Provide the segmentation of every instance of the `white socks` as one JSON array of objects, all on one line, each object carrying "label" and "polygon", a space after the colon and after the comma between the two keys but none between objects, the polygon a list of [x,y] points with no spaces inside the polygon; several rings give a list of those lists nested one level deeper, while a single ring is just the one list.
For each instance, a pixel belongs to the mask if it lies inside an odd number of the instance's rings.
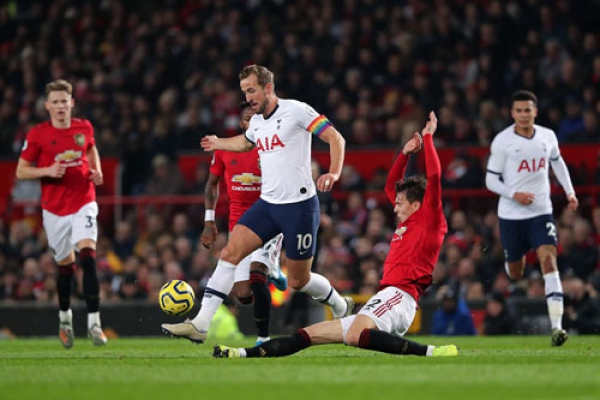
[{"label": "white socks", "polygon": [[433,356],[433,351],[435,347],[435,346],[428,345],[427,348],[426,352],[426,356],[429,357]]},{"label": "white socks", "polygon": [[91,313],[88,313],[88,329],[91,329],[92,326],[95,325],[101,326],[100,317],[100,316],[99,312],[95,312]]},{"label": "white socks", "polygon": [[[100,312],[94,312],[92,313],[88,313],[87,324],[89,330],[95,325],[101,326],[100,316]],[[59,310],[59,322],[62,324],[72,324],[72,309],[65,311]]]},{"label": "white socks", "polygon": [[201,308],[197,316],[193,318],[192,322],[199,331],[207,332],[211,322],[218,308],[229,294],[233,287],[235,276],[235,265],[219,259],[216,269],[207,284],[202,301]]},{"label": "white socks", "polygon": [[308,294],[314,299],[327,304],[331,307],[334,318],[342,317],[347,312],[347,305],[345,301],[335,289],[334,290],[329,281],[324,276],[311,272],[309,283],[299,290]]},{"label": "white socks", "polygon": [[73,310],[69,309],[66,311],[59,310],[59,322],[62,324],[72,324],[72,311]]},{"label": "white socks", "polygon": [[549,317],[551,322],[552,329],[559,328],[557,329],[562,329],[562,319],[564,310],[563,295],[563,291],[558,270],[544,275],[543,276],[545,283],[545,291]]}]

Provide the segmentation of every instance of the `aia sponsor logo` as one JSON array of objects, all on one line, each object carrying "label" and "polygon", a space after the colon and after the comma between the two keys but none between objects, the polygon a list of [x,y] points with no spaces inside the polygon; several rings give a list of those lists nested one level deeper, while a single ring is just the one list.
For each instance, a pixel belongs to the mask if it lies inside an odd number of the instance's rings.
[{"label": "aia sponsor logo", "polygon": [[263,138],[259,138],[256,142],[256,147],[259,152],[263,152],[275,150],[280,148],[284,148],[286,147],[277,134],[271,136],[267,136]]},{"label": "aia sponsor logo", "polygon": [[517,172],[519,173],[523,171],[530,172],[537,172],[547,168],[547,163],[545,158],[537,159],[534,158],[530,160],[523,159],[520,164]]}]

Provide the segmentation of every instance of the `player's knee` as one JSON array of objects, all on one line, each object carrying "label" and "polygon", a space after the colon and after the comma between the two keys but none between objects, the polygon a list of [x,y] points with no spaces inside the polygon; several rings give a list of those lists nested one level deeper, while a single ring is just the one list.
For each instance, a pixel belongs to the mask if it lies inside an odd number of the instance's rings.
[{"label": "player's knee", "polygon": [[505,267],[506,272],[510,279],[515,280],[519,280],[523,277],[524,273],[524,269],[522,265],[520,265],[517,263],[507,263],[506,262]]},{"label": "player's knee", "polygon": [[82,249],[79,253],[80,261],[81,266],[84,271],[91,270],[95,270],[96,266],[96,253],[94,249],[87,247]]},{"label": "player's knee", "polygon": [[252,291],[248,280],[243,282],[237,282],[234,287],[234,291],[235,295],[240,301],[242,304],[246,304],[242,300],[249,298],[251,303]]},{"label": "player's knee", "polygon": [[306,286],[308,282],[305,278],[301,278],[288,275],[288,286],[293,289],[299,291]]},{"label": "player's knee", "polygon": [[242,255],[240,250],[228,244],[221,250],[220,257],[221,259],[234,265],[238,265],[246,255]]},{"label": "player's knee", "polygon": [[543,274],[554,272],[558,270],[556,262],[556,258],[551,254],[545,254],[541,260],[540,259],[540,263]]},{"label": "player's knee", "polygon": [[76,266],[74,263],[70,263],[72,264],[64,265],[58,265],[59,275],[64,276],[72,276],[74,273]]},{"label": "player's knee", "polygon": [[349,346],[358,347],[360,342],[360,338],[362,331],[361,329],[354,329],[351,327],[346,334],[345,339],[345,344]]}]

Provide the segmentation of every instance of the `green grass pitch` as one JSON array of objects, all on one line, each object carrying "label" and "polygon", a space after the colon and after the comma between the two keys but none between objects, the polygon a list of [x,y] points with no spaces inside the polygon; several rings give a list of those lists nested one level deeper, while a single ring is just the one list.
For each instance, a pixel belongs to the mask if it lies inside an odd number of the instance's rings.
[{"label": "green grass pitch", "polygon": [[[78,337],[72,350],[63,350],[57,338],[0,340],[0,398],[4,400],[21,399],[100,399],[105,400],[128,399],[188,399],[302,399],[306,400],[327,399],[393,399],[397,400],[412,399],[600,399],[600,336],[574,336],[561,348],[551,348],[548,336],[475,337],[444,338],[416,336],[412,338],[423,343],[437,344],[454,343],[460,347],[460,356],[445,358],[399,357],[336,345],[314,347],[290,357],[277,359],[211,359],[212,343],[195,346],[186,340],[167,338],[112,339],[105,348],[95,348],[88,339]],[[225,344],[252,345],[251,339],[243,342]]]}]

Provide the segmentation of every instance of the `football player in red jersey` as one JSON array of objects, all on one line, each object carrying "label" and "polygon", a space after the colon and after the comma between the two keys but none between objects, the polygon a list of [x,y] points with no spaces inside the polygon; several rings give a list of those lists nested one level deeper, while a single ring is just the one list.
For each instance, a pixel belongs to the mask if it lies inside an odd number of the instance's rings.
[{"label": "football player in red jersey", "polygon": [[95,186],[104,183],[99,154],[95,144],[93,127],[88,120],[72,118],[71,114],[74,103],[71,84],[64,80],[57,80],[47,84],[45,89],[46,99],[45,106],[49,113],[50,119],[33,127],[28,133],[17,166],[16,175],[17,179],[40,179],[42,191],[41,203],[44,228],[48,238],[48,243],[58,267],[57,287],[59,299],[59,338],[65,348],[73,347],[74,335],[70,303],[72,283],[76,260],[75,251],[79,251],[79,263],[83,271],[83,289],[88,312],[88,335],[96,346],[106,345],[107,339],[102,330],[99,312],[99,283],[96,271],[97,209]]},{"label": "football player in red jersey", "polygon": [[[261,174],[258,151],[254,149],[247,152],[232,152],[220,150],[215,151],[211,162],[209,178],[206,183],[205,194],[205,207],[206,211],[205,224],[201,239],[204,247],[208,248],[215,242],[217,235],[217,227],[214,221],[216,204],[219,196],[219,184],[222,178],[227,186],[229,209],[229,231],[231,232],[239,219],[247,209],[259,199],[261,187]],[[268,287],[269,276],[278,289],[284,291],[287,287],[287,278],[281,272],[279,264],[282,242],[281,233],[269,241],[263,246],[242,260],[236,269],[235,277],[234,292],[242,304],[250,304],[254,296],[254,318],[258,331],[257,345],[270,339],[270,316],[271,294]],[[254,113],[248,102],[241,102],[240,107],[241,112],[240,125],[241,131],[246,131],[250,119]]]},{"label": "football player in red jersey", "polygon": [[[313,345],[337,343],[393,354],[429,356],[454,356],[459,353],[455,345],[427,346],[403,338],[413,321],[419,297],[432,281],[432,274],[448,227],[443,213],[441,194],[441,167],[433,142],[433,135],[437,127],[437,118],[432,111],[421,137],[417,132],[405,145],[389,173],[385,189],[386,195],[392,203],[398,220],[398,226],[391,241],[390,250],[384,264],[384,271],[379,290],[358,313],[338,320],[322,322],[300,330],[291,336],[275,339],[251,348],[231,348],[219,345],[215,346],[213,356],[218,358],[263,357],[277,357],[290,355]],[[425,156],[427,177],[419,176],[403,179],[409,155],[418,152],[423,145]]]}]

